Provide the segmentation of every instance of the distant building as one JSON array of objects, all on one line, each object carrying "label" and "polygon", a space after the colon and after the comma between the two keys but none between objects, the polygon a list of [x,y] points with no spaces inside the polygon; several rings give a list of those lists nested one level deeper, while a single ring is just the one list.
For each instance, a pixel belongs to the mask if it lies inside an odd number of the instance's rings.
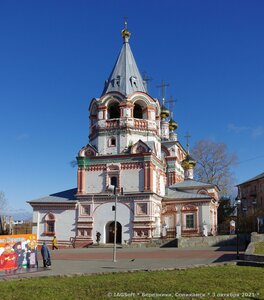
[{"label": "distant building", "polygon": [[[89,142],[78,153],[77,189],[73,189],[56,193],[43,198],[28,201],[33,209],[33,233],[37,234],[38,240],[49,240],[55,234],[59,243],[66,243],[74,239],[78,245],[86,245],[96,242],[96,233],[101,232],[101,243],[114,243],[114,215],[116,209],[117,215],[117,243],[138,243],[161,237],[194,236],[216,234],[217,223],[218,187],[214,185],[200,182],[193,180],[193,170],[196,163],[178,140],[176,132],[178,125],[172,118],[164,103],[164,94],[161,103],[147,92],[146,82],[142,78],[131,50],[129,43],[130,34],[126,28],[122,31],[123,45],[115,65],[105,85],[101,98],[92,98],[89,108],[90,129]],[[115,186],[118,194],[117,208],[115,206],[115,197],[107,190],[110,185]]]},{"label": "distant building", "polygon": [[263,210],[264,212],[264,173],[262,173],[244,182],[237,185],[238,189],[238,196],[241,200],[242,208],[243,208],[245,213],[248,214],[254,212],[254,210]]},{"label": "distant building", "polygon": [[23,220],[15,220],[14,223],[14,225],[21,225],[26,222]]}]

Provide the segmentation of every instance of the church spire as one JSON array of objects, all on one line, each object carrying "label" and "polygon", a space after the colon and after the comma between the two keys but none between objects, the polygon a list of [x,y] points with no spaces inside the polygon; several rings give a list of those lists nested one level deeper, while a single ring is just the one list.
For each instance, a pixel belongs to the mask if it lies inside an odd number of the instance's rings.
[{"label": "church spire", "polygon": [[103,95],[110,92],[119,92],[126,96],[133,93],[138,91],[147,93],[144,82],[139,71],[135,60],[129,44],[129,39],[131,35],[127,28],[127,21],[125,21],[125,26],[121,33],[124,42],[116,62],[114,67],[107,81],[106,81],[104,90],[102,94]]}]

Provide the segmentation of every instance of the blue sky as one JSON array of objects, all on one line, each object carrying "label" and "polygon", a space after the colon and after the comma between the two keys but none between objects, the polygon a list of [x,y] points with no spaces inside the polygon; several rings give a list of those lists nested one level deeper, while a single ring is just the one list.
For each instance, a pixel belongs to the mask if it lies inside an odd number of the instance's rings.
[{"label": "blue sky", "polygon": [[128,17],[128,27],[132,34],[130,44],[140,71],[145,71],[152,79],[149,85],[149,93],[154,97],[161,97],[160,92],[156,87],[163,80],[170,84],[166,92],[167,99],[171,96],[177,99],[174,116],[179,125],[178,138],[185,145],[184,136],[188,130],[191,135],[191,145],[201,139],[210,139],[228,144],[228,151],[237,153],[239,162],[234,169],[237,184],[263,172],[264,158],[264,125],[263,121],[264,99],[264,1],[259,0],[187,1],[168,0],[160,1],[147,0],[121,1],[48,0],[42,1],[0,1],[0,103],[1,107],[0,128],[1,145],[0,150],[0,189],[5,193],[11,209],[16,212],[32,211],[26,201],[76,186],[76,168],[72,168],[70,162],[76,157],[78,150],[88,142],[88,108],[90,99],[101,96],[105,80],[109,75],[122,45],[121,33],[124,15]]}]

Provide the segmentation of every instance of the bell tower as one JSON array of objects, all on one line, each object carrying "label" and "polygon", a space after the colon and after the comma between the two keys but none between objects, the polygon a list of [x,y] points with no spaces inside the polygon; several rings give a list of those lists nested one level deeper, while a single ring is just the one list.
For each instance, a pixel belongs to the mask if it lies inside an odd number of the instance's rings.
[{"label": "bell tower", "polygon": [[130,47],[129,41],[131,34],[127,28],[127,23],[121,33],[123,41],[122,47],[112,71],[105,83],[105,87],[100,98],[92,99],[89,110],[90,114],[90,144],[97,149],[98,155],[119,155],[127,152],[131,146],[139,140],[147,143],[151,143],[155,149],[157,157],[161,157],[160,142],[160,124],[159,119],[160,109],[159,102],[148,94],[146,90],[146,84],[142,78]]}]

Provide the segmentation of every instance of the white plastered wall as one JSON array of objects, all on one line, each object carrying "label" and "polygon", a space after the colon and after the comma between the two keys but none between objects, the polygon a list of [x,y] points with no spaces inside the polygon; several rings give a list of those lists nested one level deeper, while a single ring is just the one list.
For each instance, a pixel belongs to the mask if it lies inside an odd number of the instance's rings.
[{"label": "white plastered wall", "polygon": [[126,170],[122,170],[121,173],[120,184],[123,188],[125,193],[126,192],[133,192],[144,191],[144,170],[142,169],[131,169],[133,170],[128,169]]},{"label": "white plastered wall", "polygon": [[47,213],[51,212],[55,217],[55,234],[57,238],[57,240],[62,240],[69,241],[71,237],[75,237],[76,219],[76,210],[74,209],[65,210],[61,209],[58,209],[54,210],[39,210],[37,213],[35,210],[34,214],[37,218],[39,222],[38,223],[38,230],[37,228],[38,239],[45,240],[50,240],[53,238],[52,237],[44,235],[45,227],[45,221],[44,219]]},{"label": "white plastered wall", "polygon": [[103,170],[99,170],[101,171],[86,171],[85,176],[85,192],[88,193],[99,193],[104,191],[104,187],[106,186],[105,181],[105,174]]},{"label": "white plastered wall", "polygon": [[[113,201],[106,203],[100,205],[96,207],[93,216],[94,220],[93,239],[94,243],[96,240],[96,232],[101,232],[101,243],[106,243],[107,228],[107,224],[108,224],[114,221],[114,211],[112,211],[112,207],[115,203],[115,200],[113,196]],[[122,229],[122,243],[124,243],[132,238],[132,228],[131,221],[133,218],[131,210],[124,204],[117,202],[117,208],[116,212],[117,216],[117,222],[121,223]]]},{"label": "white plastered wall", "polygon": [[160,176],[159,185],[160,183],[160,195],[163,196],[165,195],[165,177],[164,176]]},{"label": "white plastered wall", "polygon": [[209,203],[207,204],[203,204],[205,205],[200,206],[200,210],[199,219],[200,226],[202,226],[204,222],[206,225],[210,225],[210,208]]}]

